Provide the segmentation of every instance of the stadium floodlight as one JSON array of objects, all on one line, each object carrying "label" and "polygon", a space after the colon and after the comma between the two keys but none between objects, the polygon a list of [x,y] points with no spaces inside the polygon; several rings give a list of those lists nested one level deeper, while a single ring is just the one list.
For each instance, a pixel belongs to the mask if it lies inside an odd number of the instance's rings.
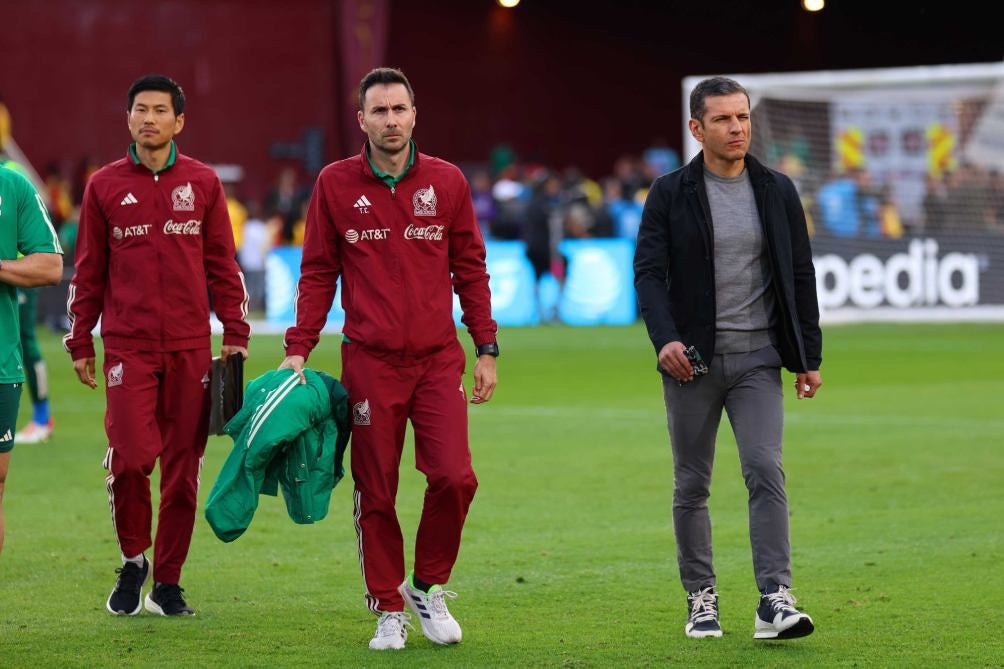
[{"label": "stadium floodlight", "polygon": [[802,5],[803,9],[809,12],[817,12],[823,10],[825,7],[825,0],[802,0]]},{"label": "stadium floodlight", "polygon": [[497,2],[501,7],[506,8],[514,8],[519,4],[520,0],[497,0]]}]

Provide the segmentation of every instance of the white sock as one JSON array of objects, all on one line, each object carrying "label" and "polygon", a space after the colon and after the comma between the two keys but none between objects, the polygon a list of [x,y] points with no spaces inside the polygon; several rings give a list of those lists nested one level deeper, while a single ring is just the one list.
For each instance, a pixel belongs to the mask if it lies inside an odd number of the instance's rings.
[{"label": "white sock", "polygon": [[123,563],[130,562],[134,564],[138,567],[142,568],[144,564],[145,558],[144,554],[141,553],[133,557],[126,557],[123,553],[122,557]]}]

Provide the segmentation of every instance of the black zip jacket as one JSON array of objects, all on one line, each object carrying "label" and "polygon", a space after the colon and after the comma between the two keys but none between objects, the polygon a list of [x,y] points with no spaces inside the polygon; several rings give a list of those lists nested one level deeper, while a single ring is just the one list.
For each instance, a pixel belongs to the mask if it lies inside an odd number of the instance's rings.
[{"label": "black zip jacket", "polygon": [[[635,284],[640,311],[657,354],[669,342],[676,341],[695,346],[705,360],[710,362],[714,355],[716,314],[714,252],[711,214],[704,179],[704,157],[701,151],[690,163],[655,180],[648,194],[638,235],[634,262]],[[748,154],[745,161],[754,192],[771,268],[777,308],[775,333],[784,367],[793,372],[815,371],[820,368],[822,345],[814,266],[804,212],[794,184],[787,176],[764,166]]]}]

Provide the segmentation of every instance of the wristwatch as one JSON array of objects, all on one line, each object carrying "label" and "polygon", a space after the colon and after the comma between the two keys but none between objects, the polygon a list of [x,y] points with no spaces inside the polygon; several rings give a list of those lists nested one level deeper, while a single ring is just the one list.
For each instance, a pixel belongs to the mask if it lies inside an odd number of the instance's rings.
[{"label": "wristwatch", "polygon": [[497,342],[491,342],[478,346],[476,349],[476,356],[479,357],[483,355],[490,355],[494,357],[498,357],[500,352]]}]

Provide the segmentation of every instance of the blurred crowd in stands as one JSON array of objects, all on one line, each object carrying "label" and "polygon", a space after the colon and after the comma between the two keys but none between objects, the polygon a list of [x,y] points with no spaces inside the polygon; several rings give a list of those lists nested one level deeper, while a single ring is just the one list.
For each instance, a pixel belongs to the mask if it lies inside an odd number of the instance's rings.
[{"label": "blurred crowd in stands", "polygon": [[[461,166],[470,182],[474,208],[486,240],[517,240],[525,243],[527,255],[539,277],[548,272],[561,282],[565,264],[557,247],[563,239],[620,237],[635,240],[648,187],[655,177],[680,167],[679,153],[659,142],[639,154],[626,154],[615,161],[609,174],[596,180],[575,167],[558,168],[519,160],[507,146],[496,147],[487,162]],[[904,217],[894,201],[890,185],[877,183],[866,169],[851,169],[836,177],[813,180],[791,153],[767,151],[769,165],[790,174],[799,187],[814,236],[896,238],[917,234],[949,234],[962,231],[1004,234],[1004,175],[966,164],[939,177],[928,177],[920,216]],[[239,262],[245,272],[254,310],[264,310],[265,262],[270,249],[281,245],[302,245],[312,179],[289,165],[279,167],[274,184],[264,193],[242,193],[240,184],[225,183]],[[75,165],[46,165],[41,172],[51,205],[51,213],[68,254],[66,266],[70,272],[79,206],[87,179],[100,165],[84,159]]]},{"label": "blurred crowd in stands", "polygon": [[812,220],[814,234],[838,237],[897,238],[920,235],[948,235],[956,233],[979,233],[1004,234],[1004,174],[996,170],[987,170],[972,164],[963,164],[957,169],[936,175],[924,175],[922,197],[914,215],[905,215],[890,182],[880,182],[865,168],[852,168],[826,182],[815,191],[802,188],[802,196]]},{"label": "blurred crowd in stands", "polygon": [[[479,165],[462,166],[470,182],[474,209],[486,240],[518,240],[526,243],[528,255],[539,277],[548,271],[560,280],[564,273],[563,261],[557,249],[563,238],[623,237],[635,239],[648,186],[655,177],[679,167],[678,152],[663,146],[653,146],[639,155],[625,155],[616,161],[611,174],[597,181],[573,167],[562,169],[518,161],[508,147],[500,146],[492,154],[491,160]],[[276,246],[300,246],[303,242],[307,208],[313,181],[294,166],[279,166],[275,182],[265,193],[249,194],[242,192],[239,184],[224,182],[239,261],[245,275],[254,310],[264,310],[265,263],[269,251]],[[86,159],[75,165],[46,165],[41,173],[51,206],[51,214],[69,256],[74,246],[79,207],[88,177],[100,166]],[[67,258],[67,268],[72,268],[72,256]]]},{"label": "blurred crowd in stands", "polygon": [[900,166],[895,173],[875,171],[863,166],[849,166],[836,173],[830,167],[829,148],[814,159],[809,141],[798,133],[767,143],[764,153],[769,166],[790,176],[798,188],[808,220],[810,233],[817,237],[898,239],[905,236],[974,233],[1004,234],[1004,171],[964,162],[944,167],[937,171],[918,171],[916,167]]}]

